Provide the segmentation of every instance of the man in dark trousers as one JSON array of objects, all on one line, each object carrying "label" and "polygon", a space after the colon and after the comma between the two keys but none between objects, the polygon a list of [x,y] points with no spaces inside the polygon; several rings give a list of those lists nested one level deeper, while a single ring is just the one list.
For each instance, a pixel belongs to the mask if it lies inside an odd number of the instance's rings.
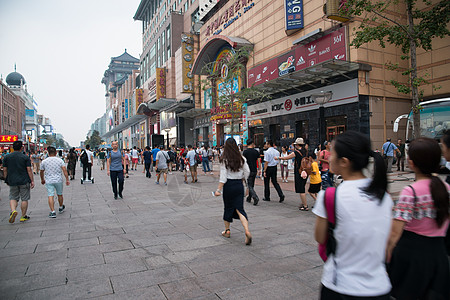
[{"label": "man in dark trousers", "polygon": [[252,139],[248,139],[247,144],[247,149],[243,151],[243,156],[246,158],[248,166],[249,166],[250,172],[249,176],[247,180],[248,182],[249,194],[246,201],[250,203],[252,198],[254,199],[254,203],[255,207],[258,204],[259,200],[258,196],[254,190],[255,179],[257,174],[257,163],[261,163],[260,155],[259,151],[255,150],[254,147],[254,143]]},{"label": "man in dark trousers", "polygon": [[268,148],[264,154],[264,162],[265,160],[264,169],[264,174],[263,172],[264,180],[264,194],[265,198],[262,199],[265,201],[270,201],[270,182],[271,180],[280,198],[279,203],[283,202],[285,198],[280,186],[277,181],[277,165],[279,161],[274,158],[279,157],[281,153],[274,148],[274,144],[272,140],[268,140],[266,144]]},{"label": "man in dark trousers", "polygon": [[92,167],[94,160],[93,152],[90,151],[90,145],[86,145],[86,146],[81,155],[80,160],[83,165],[83,181],[87,180],[86,179],[86,173],[88,173],[88,180],[92,180],[92,175],[91,177],[92,171]]},{"label": "man in dark trousers", "polygon": [[30,158],[26,155],[22,153],[22,149],[23,145],[22,141],[14,141],[13,146],[14,152],[11,153],[5,156],[3,160],[3,169],[5,180],[5,182],[10,188],[9,198],[11,211],[9,219],[9,223],[14,223],[16,217],[18,213],[16,210],[18,205],[18,201],[22,199],[21,208],[22,215],[19,222],[27,222],[30,218],[27,214],[28,202],[30,198],[30,189],[34,188],[34,180]]}]

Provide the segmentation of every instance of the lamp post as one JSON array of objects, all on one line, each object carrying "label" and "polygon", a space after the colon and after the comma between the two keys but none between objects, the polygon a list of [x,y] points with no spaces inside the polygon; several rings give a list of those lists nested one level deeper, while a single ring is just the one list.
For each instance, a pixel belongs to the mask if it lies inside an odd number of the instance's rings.
[{"label": "lamp post", "polygon": [[164,131],[166,132],[167,136],[167,149],[170,147],[169,142],[169,133],[171,129],[169,128],[165,128]]},{"label": "lamp post", "polygon": [[319,105],[319,143],[321,144],[323,143],[326,136],[326,125],[324,113],[324,104],[328,103],[331,100],[332,96],[332,91],[326,92],[321,91],[320,93],[314,94],[311,95],[312,100]]}]

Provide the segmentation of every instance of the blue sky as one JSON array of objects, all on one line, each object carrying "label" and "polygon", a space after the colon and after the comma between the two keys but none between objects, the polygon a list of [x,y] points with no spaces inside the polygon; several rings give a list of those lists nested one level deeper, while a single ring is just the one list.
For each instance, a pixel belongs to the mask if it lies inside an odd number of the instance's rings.
[{"label": "blue sky", "polygon": [[105,90],[101,80],[104,72],[107,68],[111,57],[121,55],[126,47],[128,53],[138,58],[142,50],[141,34],[142,30],[142,22],[132,20],[141,0],[13,0],[0,0],[0,72],[4,80],[9,73],[14,71],[14,64],[17,63],[17,71],[24,76],[28,86],[28,92],[32,94],[39,105],[38,112],[51,118],[53,126],[73,146],[77,146],[81,140],[84,140],[92,122],[105,112]]}]

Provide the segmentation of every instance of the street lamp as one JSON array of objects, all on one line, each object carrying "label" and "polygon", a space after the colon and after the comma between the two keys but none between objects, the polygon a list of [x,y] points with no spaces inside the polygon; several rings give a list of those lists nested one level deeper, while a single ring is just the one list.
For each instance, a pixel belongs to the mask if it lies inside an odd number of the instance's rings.
[{"label": "street lamp", "polygon": [[324,114],[324,104],[328,103],[331,100],[332,96],[332,91],[326,92],[321,91],[320,93],[314,94],[311,95],[312,100],[319,105],[319,143],[322,144],[326,136],[326,124]]},{"label": "street lamp", "polygon": [[169,133],[171,129],[169,128],[165,128],[164,131],[166,132],[167,136],[167,149],[170,147],[169,142]]}]

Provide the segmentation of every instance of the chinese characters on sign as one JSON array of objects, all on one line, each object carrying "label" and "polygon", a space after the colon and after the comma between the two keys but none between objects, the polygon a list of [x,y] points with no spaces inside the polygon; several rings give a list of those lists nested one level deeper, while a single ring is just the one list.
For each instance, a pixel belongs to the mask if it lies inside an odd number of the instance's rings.
[{"label": "chinese characters on sign", "polygon": [[[238,0],[236,1],[231,1],[231,6],[226,9],[219,17],[212,21],[206,26],[206,30],[205,35],[208,36],[213,35],[217,35],[236,21],[244,14],[252,8],[253,8],[255,4],[250,2],[254,0]],[[219,27],[223,25],[223,29]]]},{"label": "chinese characters on sign", "polygon": [[139,105],[143,103],[143,89],[136,89],[136,103],[135,108],[136,106],[136,112],[137,110],[139,106]]},{"label": "chinese characters on sign", "polygon": [[165,68],[156,68],[156,86],[157,84],[156,93],[156,100],[158,100],[161,98],[165,98],[166,96],[166,73]]},{"label": "chinese characters on sign", "polygon": [[16,135],[0,135],[0,143],[12,143],[18,140],[18,136]]},{"label": "chinese characters on sign", "polygon": [[182,89],[182,93],[194,93],[194,77],[192,73],[192,69],[194,58],[194,42],[192,34],[183,33],[181,38],[182,42],[182,76],[183,80]]},{"label": "chinese characters on sign", "polygon": [[304,27],[303,22],[303,0],[285,0],[285,27],[286,31],[295,31],[303,28]]}]

